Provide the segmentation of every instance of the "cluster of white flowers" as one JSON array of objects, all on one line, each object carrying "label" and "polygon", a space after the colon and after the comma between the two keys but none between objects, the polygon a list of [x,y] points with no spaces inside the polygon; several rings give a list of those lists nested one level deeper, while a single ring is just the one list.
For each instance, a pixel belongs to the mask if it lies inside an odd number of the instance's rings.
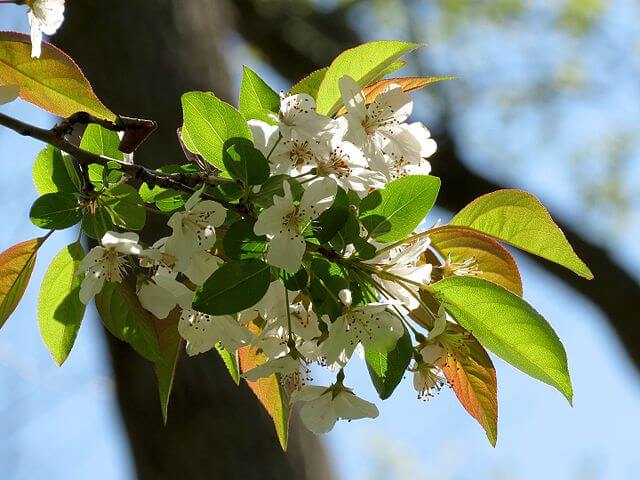
[{"label": "cluster of white flowers", "polygon": [[[318,434],[329,431],[337,420],[378,416],[377,408],[343,385],[342,369],[356,352],[368,348],[389,352],[405,331],[401,318],[419,305],[419,286],[430,282],[433,267],[421,259],[430,242],[427,236],[385,249],[363,264],[373,269],[370,277],[379,287],[374,299],[355,303],[350,289],[341,289],[334,298],[342,312],[332,320],[325,314],[317,315],[307,293],[287,289],[280,279],[273,280],[263,298],[255,306],[233,315],[211,315],[192,309],[193,294],[224,261],[216,255],[216,229],[224,223],[227,211],[218,203],[202,198],[204,187],[188,199],[183,210],[173,214],[167,222],[173,233],[146,249],[140,246],[137,234],[108,232],[99,246],[92,249],[80,265],[84,275],[80,297],[85,304],[102,289],[105,281],[122,282],[127,264],[137,270],[139,304],[161,320],[177,308],[181,312],[177,330],[185,340],[188,355],[204,353],[219,344],[231,352],[248,345],[264,355],[267,361],[243,374],[249,382],[275,374],[292,393],[291,402],[304,402],[300,416],[307,427]],[[282,184],[283,194],[273,196],[273,204],[260,212],[253,227],[254,234],[268,238],[266,262],[292,276],[300,270],[308,244],[306,236],[315,220],[333,204],[339,188],[362,197],[401,176],[431,171],[427,158],[437,149],[427,129],[420,123],[405,123],[412,110],[412,101],[399,85],[391,85],[368,104],[365,95],[352,78],[345,77],[339,82],[347,113],[334,119],[317,113],[314,99],[306,94],[283,96],[275,125],[255,120],[249,122],[256,144],[270,162],[271,174],[293,176],[304,191],[296,197],[287,179]],[[424,397],[443,383],[438,373],[446,351],[436,339],[445,329],[444,314],[440,316],[444,324],[436,324],[413,369],[416,388]],[[340,372],[336,383],[327,387],[309,385],[312,362]],[[259,333],[249,329],[249,324],[259,325]],[[367,231],[360,225],[362,238],[367,238]]]}]

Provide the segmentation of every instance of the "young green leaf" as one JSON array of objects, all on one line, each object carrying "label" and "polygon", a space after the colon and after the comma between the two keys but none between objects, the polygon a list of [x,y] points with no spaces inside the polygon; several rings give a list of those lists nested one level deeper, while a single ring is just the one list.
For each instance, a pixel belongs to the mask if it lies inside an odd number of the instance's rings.
[{"label": "young green leaf", "polygon": [[50,145],[40,152],[35,161],[33,166],[32,175],[36,189],[40,195],[59,192],[73,193],[79,191],[79,179],[77,174],[69,157],[64,156],[60,150]]},{"label": "young green leaf", "polygon": [[561,265],[588,279],[593,279],[593,274],[577,255],[558,226],[553,221],[549,213],[533,195],[520,190],[504,189],[481,196],[462,209],[449,224],[469,227],[503,241],[523,250]]},{"label": "young green leaf", "polygon": [[200,155],[208,162],[224,171],[223,156],[225,142],[232,138],[245,138],[253,142],[252,135],[246,121],[241,114],[230,105],[215,97],[212,93],[202,92],[187,92],[182,97],[182,102],[184,121],[182,132],[183,141],[189,150]]},{"label": "young green leaf", "polygon": [[275,123],[268,113],[277,113],[279,109],[280,101],[279,95],[253,71],[244,65],[239,101],[239,110],[246,119],[258,119],[270,123]]},{"label": "young green leaf", "polygon": [[127,285],[115,283],[106,282],[102,290],[95,298],[96,306],[103,323],[109,332],[119,339],[126,342],[143,357],[153,362],[165,362],[160,349],[156,332],[149,313],[141,306],[134,292]]},{"label": "young green leaf", "polygon": [[371,349],[366,349],[365,354],[366,364],[374,386],[382,400],[389,398],[400,382],[413,356],[413,349],[411,337],[408,331],[405,331],[404,335],[398,340],[394,348],[389,352],[379,351]]},{"label": "young green leaf", "polygon": [[432,176],[418,175],[411,175],[396,180],[387,184],[384,190],[373,192],[363,199],[360,206],[361,220],[371,237],[381,242],[391,242],[403,239],[412,232],[424,219],[435,203],[440,187],[440,179]]},{"label": "young green leaf", "polygon": [[[477,340],[471,336],[467,340],[464,350],[455,350],[450,353],[442,367],[443,372],[450,384],[462,406],[474,417],[483,428],[492,446],[496,446],[497,436],[498,406],[497,391],[497,380],[495,368],[487,352]],[[461,332],[464,329],[457,327]]]},{"label": "young green leaf", "polygon": [[105,191],[100,198],[103,204],[111,215],[113,223],[131,230],[142,230],[146,221],[146,211],[144,207],[144,203],[137,190],[128,184],[120,184]]},{"label": "young green leaf", "polygon": [[176,309],[165,319],[152,318],[153,325],[158,339],[158,345],[164,362],[158,362],[154,363],[154,369],[156,374],[164,423],[167,424],[169,402],[174,380],[177,365],[180,357],[183,341],[178,332],[177,328],[180,312]]},{"label": "young green leaf", "polygon": [[317,109],[318,113],[330,116],[336,113],[342,104],[341,95],[338,84],[340,78],[346,75],[352,77],[360,86],[364,87],[377,80],[384,71],[403,55],[417,48],[419,44],[401,41],[373,41],[347,50],[340,54],[330,65],[320,85],[317,96]]},{"label": "young green leaf", "polygon": [[13,312],[19,303],[26,289],[35,265],[37,252],[44,241],[44,238],[37,238],[14,245],[0,254],[0,327],[2,327],[8,318]]},{"label": "young green leaf", "polygon": [[244,219],[240,219],[232,224],[225,235],[222,242],[225,255],[232,259],[261,258],[267,247],[267,237],[254,235],[253,227],[253,223]]},{"label": "young green leaf", "polygon": [[195,310],[212,315],[219,315],[236,313],[255,305],[266,293],[270,283],[270,267],[261,260],[251,258],[242,260],[234,260],[224,264],[210,276],[201,288],[197,291],[193,304]]},{"label": "young green leaf", "polygon": [[239,364],[238,353],[231,353],[219,342],[215,344],[215,348],[221,358],[234,382],[239,386],[240,380]]},{"label": "young green leaf", "polygon": [[38,320],[41,337],[58,365],[62,365],[67,358],[73,346],[82,321],[84,316],[86,306],[79,300],[79,293],[82,277],[78,270],[81,261],[85,254],[84,249],[80,243],[76,242],[67,246],[56,255],[45,274],[40,291],[38,303]]},{"label": "young green leaf", "polygon": [[90,237],[97,240],[101,239],[107,231],[113,230],[114,224],[110,213],[106,208],[99,204],[96,204],[94,208],[85,208],[82,219],[82,230]]},{"label": "young green leaf", "polygon": [[[277,435],[283,450],[287,448],[290,413],[290,406],[288,400],[288,396],[277,376],[275,374],[268,377],[262,378],[254,382],[246,381],[249,387],[272,418]],[[238,352],[239,364],[243,373],[248,371],[266,362],[267,358],[263,353],[252,347],[247,346],[239,349]],[[252,323],[248,326],[255,334],[259,334],[260,330]]]},{"label": "young green leaf", "polygon": [[451,277],[431,285],[430,290],[462,327],[470,331],[482,345],[515,367],[535,378],[556,388],[571,402],[572,398],[572,389],[565,350],[556,333],[546,320],[528,304],[519,297],[497,285],[483,279],[471,277]]},{"label": "young green leaf", "polygon": [[469,228],[446,225],[431,230],[429,234],[431,246],[445,258],[449,258],[454,263],[459,263],[474,259],[478,270],[476,276],[493,282],[520,296],[523,294],[521,279],[517,265],[511,254],[496,240],[475,230]]},{"label": "young green leaf", "polygon": [[252,142],[243,138],[235,138],[225,142],[223,158],[223,162],[229,175],[233,178],[240,181],[245,185],[260,185],[267,181],[270,175],[270,169],[268,161],[265,157],[259,150],[255,148]]},{"label": "young green leaf", "polygon": [[301,80],[292,87],[289,93],[291,95],[304,93],[309,95],[315,99],[316,98],[321,84],[329,67],[324,67],[313,72]]},{"label": "young green leaf", "polygon": [[30,218],[33,224],[41,228],[52,230],[59,230],[71,227],[81,221],[82,217],[82,209],[75,194],[59,192],[57,193],[48,193],[38,198],[34,203],[30,211]]},{"label": "young green leaf", "polygon": [[115,120],[115,116],[96,96],[90,84],[74,61],[63,52],[47,42],[42,42],[42,53],[40,58],[31,58],[31,41],[28,35],[11,32],[0,32],[0,85],[19,85],[21,98],[55,115],[67,117],[77,112],[83,111],[107,120]]}]

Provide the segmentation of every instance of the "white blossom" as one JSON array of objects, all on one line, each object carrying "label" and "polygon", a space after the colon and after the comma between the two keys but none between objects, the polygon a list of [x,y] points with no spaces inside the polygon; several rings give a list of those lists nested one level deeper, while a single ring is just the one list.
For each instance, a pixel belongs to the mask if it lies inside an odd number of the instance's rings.
[{"label": "white blossom", "polygon": [[266,158],[271,151],[278,137],[278,125],[271,125],[263,121],[252,119],[247,122],[254,138],[254,145]]},{"label": "white blossom", "polygon": [[306,246],[303,234],[313,220],[330,207],[334,200],[337,189],[335,182],[329,179],[324,179],[309,186],[305,191],[299,204],[295,205],[289,182],[283,181],[284,197],[274,196],[274,204],[260,214],[254,226],[254,234],[259,235],[267,235],[270,239],[267,255],[267,262],[271,265],[281,268],[292,274],[297,272],[300,267]]},{"label": "white blossom", "polygon": [[377,96],[370,105],[366,105],[364,93],[352,78],[345,76],[340,79],[339,84],[345,106],[347,110],[348,132],[345,138],[361,148],[368,160],[370,168],[384,173],[389,180],[411,173],[428,173],[431,167],[423,159],[432,155],[435,151],[436,144],[430,137],[429,131],[421,123],[405,124],[406,120],[412,112],[413,103],[410,97],[403,91],[401,85],[391,84]]},{"label": "white blossom", "polygon": [[175,274],[163,269],[159,269],[159,271],[144,283],[140,288],[138,292],[138,297],[141,305],[150,312],[157,318],[162,319],[166,318],[173,309],[178,305],[183,309],[187,309],[191,308],[193,292],[182,283],[175,279]]},{"label": "white blossom", "polygon": [[327,151],[325,142],[319,142],[317,139],[300,137],[294,135],[290,137],[282,140],[276,145],[270,158],[271,170],[274,175],[282,174],[297,175],[307,173],[316,165],[319,159],[324,154],[323,149]]},{"label": "white blossom", "polygon": [[20,90],[19,85],[4,85],[0,87],[0,105],[6,104],[11,102],[18,98]]},{"label": "white blossom", "polygon": [[39,58],[41,54],[41,46],[43,33],[47,35],[54,35],[64,21],[65,0],[28,0],[27,3],[30,7],[28,17],[31,29],[32,57]]},{"label": "white blossom", "polygon": [[[433,265],[426,263],[420,263],[421,256],[427,249],[430,243],[429,238],[425,236],[409,244],[404,244],[382,253],[365,262],[376,265],[381,271],[393,276],[389,278],[383,274],[374,275],[375,279],[396,299],[401,301],[407,309],[412,310],[420,306],[417,298],[420,288],[418,284],[430,284]],[[397,277],[408,280],[408,282],[402,282]]]},{"label": "white blossom", "polygon": [[137,255],[141,253],[142,249],[138,243],[139,237],[134,233],[120,233],[108,231],[101,240],[101,246],[97,246],[91,249],[81,262],[78,270],[84,273],[84,278],[81,284],[79,295],[81,301],[86,304],[98,293],[102,290],[105,281],[118,283],[122,281],[127,255]]},{"label": "white blossom", "polygon": [[352,420],[366,418],[376,418],[379,414],[377,407],[373,404],[356,396],[351,389],[345,387],[340,384],[336,384],[330,387],[314,386],[305,386],[292,394],[291,402],[305,402],[300,411],[300,417],[304,425],[311,431],[317,434],[328,433],[339,419]]},{"label": "white blossom", "polygon": [[380,351],[390,351],[405,331],[399,318],[388,310],[388,304],[382,303],[373,303],[352,307],[351,291],[344,289],[339,294],[341,300],[344,305],[344,311],[334,322],[329,325],[329,334],[326,340],[321,344],[328,363],[341,362],[350,358],[357,346],[361,343],[365,346]]},{"label": "white blossom", "polygon": [[250,331],[240,325],[236,319],[230,315],[214,316],[187,309],[182,312],[178,325],[178,332],[187,342],[186,349],[187,353],[191,356],[206,352],[212,348],[219,342],[229,351],[234,352],[241,346],[249,344],[253,337]]},{"label": "white blossom", "polygon": [[322,137],[326,137],[331,135],[335,127],[334,120],[326,116],[320,115],[316,112],[316,102],[309,94],[296,94],[294,95],[286,96],[282,98],[278,117],[279,123],[279,129],[281,134],[285,140],[293,137],[302,138],[318,139]]},{"label": "white blossom", "polygon": [[214,246],[216,238],[215,228],[221,226],[226,216],[226,210],[217,202],[209,200],[201,200],[202,188],[193,194],[185,203],[184,210],[174,213],[167,223],[174,233],[165,241],[165,250],[175,256],[177,260],[188,259],[196,252],[208,250]]}]

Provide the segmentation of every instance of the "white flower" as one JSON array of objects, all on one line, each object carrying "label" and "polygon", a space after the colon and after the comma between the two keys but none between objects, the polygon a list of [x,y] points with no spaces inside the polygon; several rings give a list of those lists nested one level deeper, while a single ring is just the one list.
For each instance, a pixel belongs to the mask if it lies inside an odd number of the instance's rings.
[{"label": "white flower", "polygon": [[201,285],[222,265],[223,260],[216,256],[206,251],[197,251],[190,258],[186,268],[178,269],[178,271],[184,274],[192,282],[197,285]]},{"label": "white flower", "polygon": [[62,24],[64,20],[65,0],[28,0],[27,3],[30,7],[28,17],[31,29],[32,57],[39,58],[41,54],[41,50],[42,34],[51,35],[55,34]]},{"label": "white flower", "polygon": [[292,403],[299,401],[306,402],[300,410],[300,417],[304,425],[311,431],[317,434],[326,433],[331,431],[338,419],[352,420],[366,418],[376,418],[379,414],[377,407],[373,404],[356,396],[351,389],[345,387],[340,384],[335,384],[329,388],[320,386],[305,386],[300,390],[293,392],[291,399]]},{"label": "white flower", "polygon": [[331,135],[335,127],[333,119],[316,113],[316,104],[314,99],[308,94],[297,94],[282,98],[279,113],[279,126],[280,132],[285,140],[293,137],[302,138],[318,139],[322,137]]},{"label": "white flower", "polygon": [[374,264],[386,273],[410,281],[402,283],[398,280],[380,275],[374,275],[376,280],[396,299],[402,301],[405,307],[411,311],[419,306],[417,298],[420,288],[417,284],[430,284],[433,265],[424,263],[418,264],[421,257],[431,242],[428,237],[424,237],[408,245],[404,244],[380,254],[372,259],[366,261],[366,263]]},{"label": "white flower", "polygon": [[413,383],[415,389],[418,393],[418,398],[426,400],[439,393],[443,386],[447,384],[447,380],[440,373],[440,369],[432,364],[420,360],[411,370],[414,372]]},{"label": "white flower", "polygon": [[127,255],[139,255],[142,249],[138,243],[139,236],[134,233],[120,233],[108,231],[101,240],[102,246],[95,246],[82,260],[79,267],[79,271],[84,272],[85,276],[82,282],[79,295],[81,301],[86,304],[98,293],[102,290],[105,280],[111,282],[121,282],[123,276]]},{"label": "white flower", "polygon": [[254,145],[265,157],[269,155],[278,137],[278,125],[271,125],[263,121],[251,119],[247,122],[254,138]]},{"label": "white flower", "polygon": [[183,284],[175,279],[175,274],[160,268],[157,273],[141,286],[138,293],[140,304],[157,318],[162,319],[166,318],[173,309],[178,305],[183,309],[187,309],[191,308],[193,292]]},{"label": "white flower", "polygon": [[315,139],[303,138],[293,136],[289,138],[281,140],[275,148],[270,159],[272,173],[277,175],[282,174],[296,175],[306,173],[316,166],[318,159],[323,153],[323,148],[326,150],[325,144],[320,142]]},{"label": "white flower", "polygon": [[209,200],[201,200],[202,188],[191,196],[185,204],[184,211],[177,212],[172,215],[167,223],[172,228],[173,234],[166,240],[165,250],[175,256],[177,260],[188,259],[196,252],[208,250],[214,246],[216,238],[215,228],[221,226],[226,216],[226,210],[217,202]]},{"label": "white flower", "polygon": [[372,303],[355,307],[351,306],[351,292],[345,289],[340,292],[339,296],[344,305],[344,313],[329,325],[329,334],[326,340],[321,344],[328,363],[348,361],[356,348],[361,343],[366,347],[376,350],[388,352],[394,347],[398,339],[403,335],[404,331],[402,324],[399,318],[387,310],[388,305],[381,303]]},{"label": "white flower", "polygon": [[361,150],[351,143],[340,139],[339,136],[334,136],[327,144],[326,149],[321,149],[315,159],[316,175],[334,179],[343,189],[356,191],[361,198],[368,194],[369,189],[383,189],[387,179],[382,173],[370,170]]},{"label": "white flower", "polygon": [[192,310],[183,310],[178,325],[178,332],[187,342],[186,349],[187,353],[191,356],[206,352],[215,346],[216,343],[221,342],[224,347],[231,352],[235,352],[240,346],[247,345],[252,340],[253,336],[250,331],[240,325],[236,319],[229,315],[215,316],[209,315]]},{"label": "white flower", "polygon": [[272,265],[283,269],[292,274],[297,272],[300,267],[306,246],[303,234],[312,221],[332,205],[337,191],[336,183],[330,179],[324,179],[309,186],[305,191],[298,206],[294,204],[290,186],[287,181],[283,181],[284,197],[274,196],[274,204],[261,213],[254,226],[254,234],[259,235],[268,235],[270,239],[267,262]]},{"label": "white flower", "polygon": [[[430,171],[430,166],[422,160],[433,154],[436,146],[427,129],[420,123],[408,124],[404,123],[413,110],[413,103],[410,97],[403,91],[401,86],[392,84],[376,97],[370,105],[366,105],[364,94],[353,78],[345,76],[340,79],[339,84],[345,106],[348,112],[346,116],[349,126],[346,138],[360,148],[368,159],[370,168],[384,173],[389,180],[409,173],[420,173],[425,174]],[[415,170],[410,172],[409,166]]]},{"label": "white flower", "polygon": [[15,100],[19,95],[20,89],[18,85],[5,85],[0,87],[0,105],[6,104],[11,102]]}]

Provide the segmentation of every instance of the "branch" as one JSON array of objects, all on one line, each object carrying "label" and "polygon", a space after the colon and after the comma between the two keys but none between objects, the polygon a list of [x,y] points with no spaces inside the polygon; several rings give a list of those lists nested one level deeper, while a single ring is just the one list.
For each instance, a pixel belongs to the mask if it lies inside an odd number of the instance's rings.
[{"label": "branch", "polygon": [[[212,176],[205,172],[183,173],[164,173],[135,164],[128,163],[109,157],[92,153],[79,147],[68,141],[65,137],[74,121],[78,119],[87,120],[94,118],[82,112],[73,115],[58,125],[48,130],[26,123],[4,114],[0,113],[0,124],[24,136],[36,139],[54,146],[74,157],[80,165],[96,164],[106,166],[116,164],[120,170],[132,177],[153,186],[172,189],[189,193],[195,193],[195,186],[204,183],[215,185],[232,183],[235,181]],[[217,202],[226,208],[243,215],[247,213],[243,207],[205,194],[206,198]],[[105,120],[100,120],[94,123],[103,124]]]}]

